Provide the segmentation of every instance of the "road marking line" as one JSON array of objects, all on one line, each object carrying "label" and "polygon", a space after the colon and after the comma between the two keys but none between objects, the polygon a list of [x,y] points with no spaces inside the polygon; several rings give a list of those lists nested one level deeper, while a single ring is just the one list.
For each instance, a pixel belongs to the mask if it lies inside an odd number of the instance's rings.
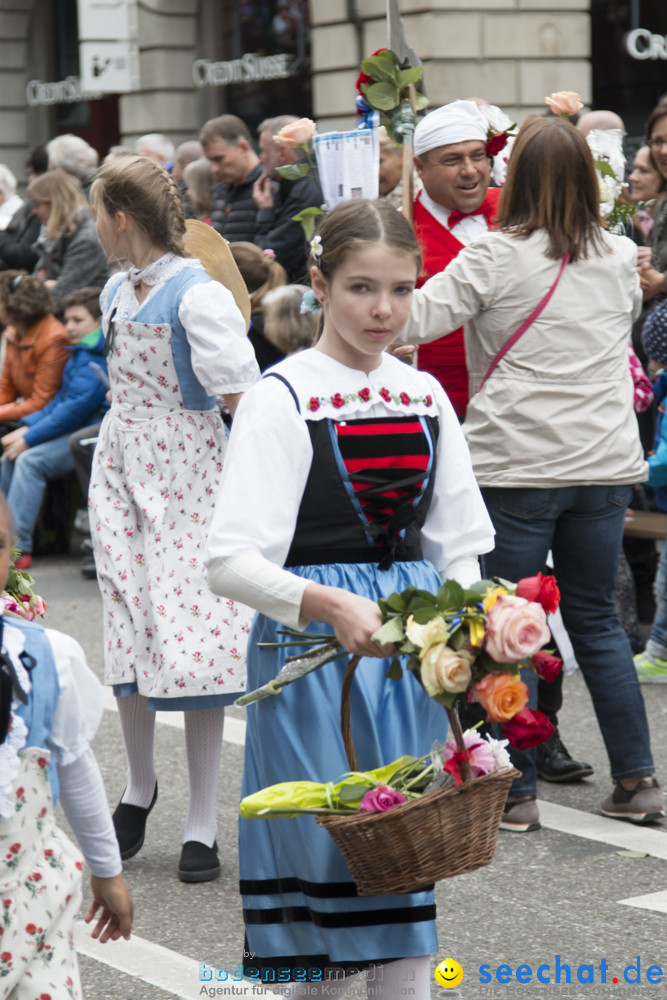
[{"label": "road marking line", "polygon": [[[199,980],[199,962],[135,935],[129,941],[109,942],[103,945],[91,937],[90,926],[79,920],[74,927],[74,938],[76,950],[83,955],[162,990],[183,1000],[192,1000],[200,995],[202,987],[209,982]],[[234,987],[233,995],[237,997],[257,997],[274,998],[280,995],[264,990],[258,992],[260,984],[230,979],[225,982],[230,987]],[[224,987],[224,981],[212,980],[209,985]]]},{"label": "road marking line", "polygon": [[562,806],[542,800],[538,800],[541,826],[560,832],[611,845],[626,850],[639,851],[667,861],[667,835],[657,829],[649,828]]},{"label": "road marking line", "polygon": [[658,912],[667,913],[667,890],[662,890],[657,892],[629,898],[618,901],[622,904]]},{"label": "road marking line", "polygon": [[[245,745],[246,724],[244,720],[227,715],[224,722],[223,741],[240,746]],[[183,712],[156,712],[158,724],[170,726],[174,728],[184,729]],[[110,686],[103,686],[103,702],[105,710],[117,712],[117,703]]]}]

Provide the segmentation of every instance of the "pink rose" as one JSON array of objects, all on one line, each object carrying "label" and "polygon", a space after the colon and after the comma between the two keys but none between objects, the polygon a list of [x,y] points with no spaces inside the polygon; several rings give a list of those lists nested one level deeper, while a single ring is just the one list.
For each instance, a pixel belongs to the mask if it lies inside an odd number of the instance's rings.
[{"label": "pink rose", "polygon": [[407,801],[405,796],[399,791],[388,786],[379,785],[375,788],[371,789],[363,796],[359,809],[359,813],[383,812],[388,810],[397,805]]},{"label": "pink rose", "polygon": [[294,148],[307,143],[311,140],[315,130],[315,124],[311,119],[303,118],[283,127],[273,138],[274,142],[280,145]]},{"label": "pink rose", "polygon": [[554,115],[563,115],[568,116],[576,114],[584,106],[578,93],[570,91],[553,92],[550,97],[545,97],[545,102],[549,105]]},{"label": "pink rose", "polygon": [[497,663],[514,663],[532,656],[550,640],[550,633],[543,608],[538,604],[513,595],[500,595],[489,612],[485,640],[485,650]]},{"label": "pink rose", "polygon": [[35,595],[32,600],[31,604],[33,610],[36,615],[42,615],[47,611],[47,606],[45,602],[41,596]]}]

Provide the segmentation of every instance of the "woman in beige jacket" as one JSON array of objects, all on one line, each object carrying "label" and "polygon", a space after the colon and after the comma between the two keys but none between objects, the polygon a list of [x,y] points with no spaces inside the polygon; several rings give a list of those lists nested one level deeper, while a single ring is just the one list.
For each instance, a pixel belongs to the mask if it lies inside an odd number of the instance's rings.
[{"label": "woman in beige jacket", "polygon": [[[604,815],[636,822],[654,821],[664,815],[662,796],[654,776],[647,721],[630,648],[615,612],[615,581],[625,515],[632,484],[647,478],[632,404],[633,388],[626,357],[632,321],[641,306],[635,247],[628,238],[607,233],[600,225],[598,184],[592,156],[584,140],[566,120],[538,118],[524,124],[515,143],[500,203],[499,226],[464,249],[445,271],[431,278],[414,296],[411,318],[400,339],[413,343],[426,342],[464,323],[471,396],[465,426],[475,471],[496,530],[496,549],[482,559],[485,574],[516,580],[542,571],[550,549],[562,597],[563,618],[590,692],[610,761],[615,788],[602,805]],[[502,826],[521,832],[538,828],[534,750],[511,754],[523,777],[516,780]],[[567,260],[550,300],[485,381],[485,373],[509,338],[527,320],[555,282],[567,253]],[[524,671],[534,706],[537,680],[532,671]]]}]

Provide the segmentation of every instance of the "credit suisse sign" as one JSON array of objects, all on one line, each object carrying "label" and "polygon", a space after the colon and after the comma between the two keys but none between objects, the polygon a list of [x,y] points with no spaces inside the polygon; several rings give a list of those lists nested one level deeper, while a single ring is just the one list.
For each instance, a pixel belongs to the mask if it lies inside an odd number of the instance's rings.
[{"label": "credit suisse sign", "polygon": [[638,28],[629,32],[625,37],[625,47],[631,58],[638,60],[667,60],[667,36],[652,33],[649,29]]}]

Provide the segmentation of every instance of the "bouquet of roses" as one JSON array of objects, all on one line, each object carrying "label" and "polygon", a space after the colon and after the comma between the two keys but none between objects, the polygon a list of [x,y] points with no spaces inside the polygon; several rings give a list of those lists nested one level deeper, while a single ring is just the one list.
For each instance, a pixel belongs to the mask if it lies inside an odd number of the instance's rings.
[{"label": "bouquet of roses", "polygon": [[[382,810],[428,791],[460,783],[468,773],[472,778],[511,766],[504,747],[508,744],[523,750],[547,740],[554,728],[542,712],[528,708],[528,688],[519,676],[521,667],[530,668],[547,681],[555,679],[562,667],[562,660],[543,649],[550,637],[546,614],[556,611],[560,596],[554,577],[539,575],[521,580],[516,585],[500,579],[483,580],[465,590],[455,581],[447,580],[435,594],[412,587],[378,601],[384,622],[373,638],[381,643],[394,643],[397,653],[386,675],[400,681],[404,667],[410,670],[428,694],[446,708],[455,734],[443,747],[433,747],[429,758],[405,758],[372,772],[352,771],[334,783],[289,782],[267,788],[243,800],[240,814],[246,818],[298,814],[302,812],[345,813],[364,811],[363,803],[376,803],[370,808]],[[267,647],[300,645],[310,649],[287,658],[285,667],[268,685],[242,696],[239,705],[280,693],[283,686],[346,654],[336,639],[324,634],[303,634],[284,629],[285,642],[261,644]],[[461,734],[456,712],[457,703],[477,702],[485,709],[487,722],[500,724],[503,740],[482,737],[473,729]]]},{"label": "bouquet of roses", "polygon": [[43,616],[47,609],[45,601],[33,591],[34,579],[26,570],[16,570],[15,563],[20,554],[20,550],[13,548],[11,554],[9,574],[5,588],[0,594],[0,608],[3,613],[9,613],[27,620],[34,620],[38,615]]}]

